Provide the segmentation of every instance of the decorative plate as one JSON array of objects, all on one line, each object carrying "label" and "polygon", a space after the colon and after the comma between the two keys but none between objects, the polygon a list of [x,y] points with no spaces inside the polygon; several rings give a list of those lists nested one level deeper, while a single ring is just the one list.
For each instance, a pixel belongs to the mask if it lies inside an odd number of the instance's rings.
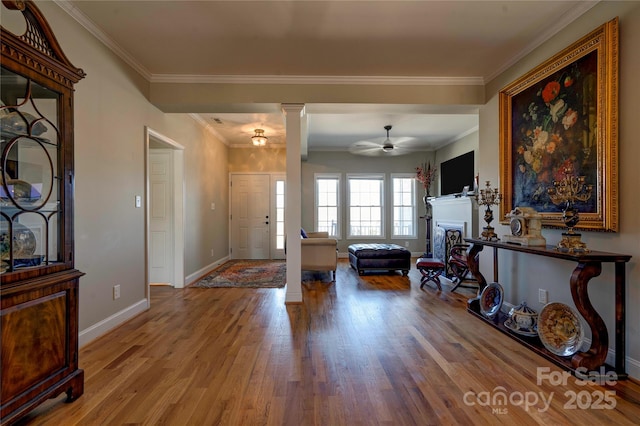
[{"label": "decorative plate", "polygon": [[538,334],[537,327],[532,330],[519,328],[510,318],[504,322],[504,326],[510,330],[516,333],[526,336],[537,336]]},{"label": "decorative plate", "polygon": [[481,314],[488,318],[494,318],[499,312],[503,302],[503,289],[500,284],[493,282],[495,283],[488,284],[483,290],[480,296],[479,305]]},{"label": "decorative plate", "polygon": [[565,304],[557,302],[553,302],[545,305],[539,314],[538,321],[538,335],[545,348],[554,354],[560,356],[570,356],[578,352],[584,341],[584,331],[579,316],[572,308]]}]

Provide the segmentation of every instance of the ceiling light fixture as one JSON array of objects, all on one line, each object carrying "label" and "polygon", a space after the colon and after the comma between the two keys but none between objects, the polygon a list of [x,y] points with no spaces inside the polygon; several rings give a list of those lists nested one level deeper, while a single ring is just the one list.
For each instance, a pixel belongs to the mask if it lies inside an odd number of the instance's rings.
[{"label": "ceiling light fixture", "polygon": [[264,130],[262,129],[255,129],[255,135],[251,137],[253,145],[256,146],[265,146],[267,142],[268,138],[264,135]]},{"label": "ceiling light fixture", "polygon": [[385,153],[390,152],[394,149],[394,146],[391,141],[389,137],[389,131],[390,131],[392,127],[391,125],[387,125],[384,127],[387,133],[387,137],[383,144],[382,149]]}]

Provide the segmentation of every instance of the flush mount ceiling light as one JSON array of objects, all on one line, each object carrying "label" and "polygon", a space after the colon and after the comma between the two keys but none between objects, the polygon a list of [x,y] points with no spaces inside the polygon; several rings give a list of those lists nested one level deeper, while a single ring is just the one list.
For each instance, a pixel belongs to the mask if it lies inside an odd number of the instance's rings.
[{"label": "flush mount ceiling light", "polygon": [[253,145],[256,146],[265,146],[268,139],[264,134],[264,130],[262,129],[255,129],[255,135],[251,137]]}]

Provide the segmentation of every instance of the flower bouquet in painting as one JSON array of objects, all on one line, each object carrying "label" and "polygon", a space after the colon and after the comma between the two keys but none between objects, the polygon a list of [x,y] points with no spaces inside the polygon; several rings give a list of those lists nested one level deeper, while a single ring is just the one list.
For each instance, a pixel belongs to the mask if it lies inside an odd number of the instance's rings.
[{"label": "flower bouquet in painting", "polygon": [[[533,85],[519,94],[512,111],[513,129],[513,161],[514,167],[513,204],[519,206],[529,206],[540,212],[557,212],[556,203],[551,199],[549,190],[554,188],[554,182],[561,182],[565,177],[565,170],[572,170],[575,176],[583,176],[585,181],[592,184],[597,180],[597,77],[597,59],[595,54],[589,54],[545,79]],[[589,199],[574,208],[587,212],[595,211],[595,200]]]}]

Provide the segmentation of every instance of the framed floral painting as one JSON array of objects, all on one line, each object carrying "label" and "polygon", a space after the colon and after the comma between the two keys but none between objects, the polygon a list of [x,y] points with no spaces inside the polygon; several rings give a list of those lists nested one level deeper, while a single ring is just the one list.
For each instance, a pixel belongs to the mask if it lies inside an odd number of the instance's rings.
[{"label": "framed floral painting", "polygon": [[554,181],[560,181],[568,170],[576,176],[584,176],[585,183],[593,186],[591,198],[575,205],[580,214],[580,222],[576,228],[612,231],[618,231],[618,131],[617,127],[618,71],[618,22],[617,18],[600,27],[501,90],[499,94],[500,146],[500,170],[503,198],[500,208],[501,221],[514,207],[531,207],[543,215],[543,226],[561,227],[563,205],[555,205],[547,192],[554,187]]}]

